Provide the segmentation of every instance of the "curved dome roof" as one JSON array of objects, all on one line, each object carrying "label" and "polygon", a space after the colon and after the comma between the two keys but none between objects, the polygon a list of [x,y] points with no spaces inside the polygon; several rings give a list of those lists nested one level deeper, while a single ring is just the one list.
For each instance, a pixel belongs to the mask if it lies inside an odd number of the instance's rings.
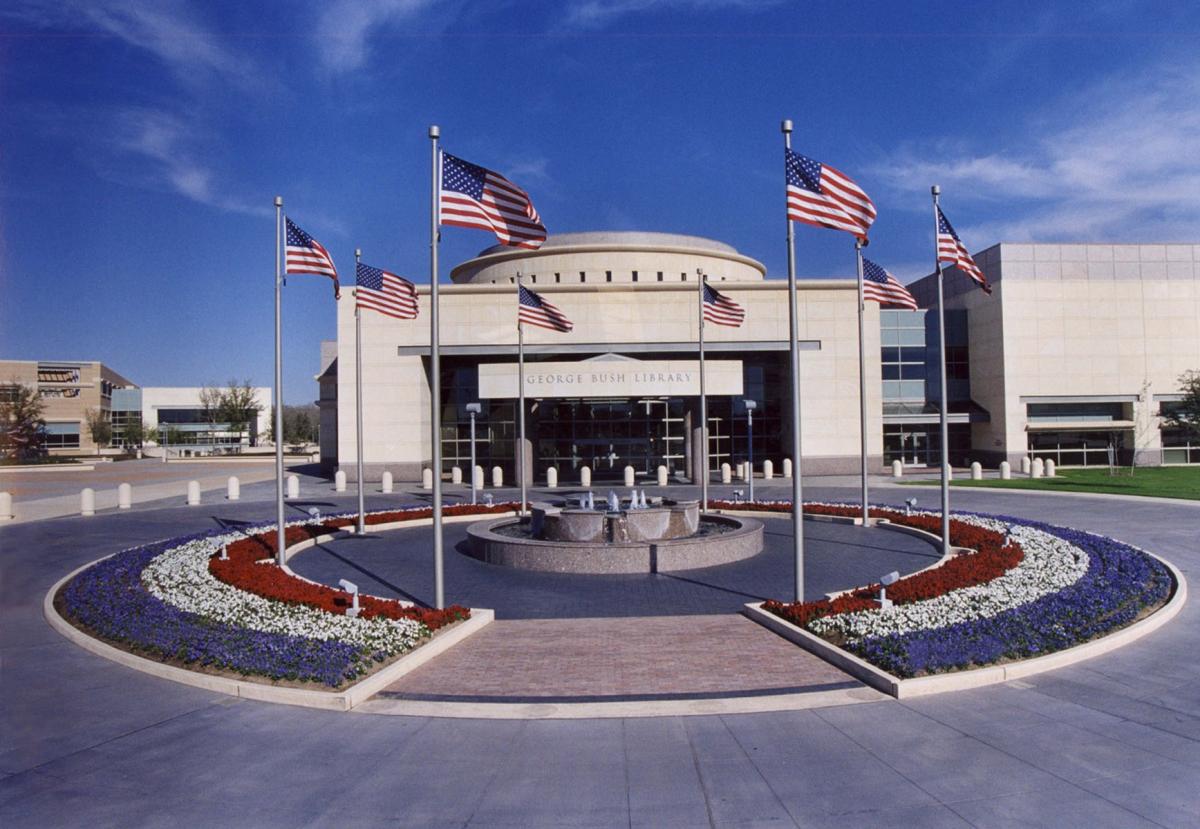
[{"label": "curved dome roof", "polygon": [[[702,237],[682,234],[642,231],[588,231],[547,235],[547,239],[538,250],[543,251],[556,248],[579,246],[654,246],[684,248],[690,248],[734,254],[739,253],[734,247],[725,243]],[[501,245],[495,245],[481,251],[478,256],[509,251],[513,251],[512,247]]]}]

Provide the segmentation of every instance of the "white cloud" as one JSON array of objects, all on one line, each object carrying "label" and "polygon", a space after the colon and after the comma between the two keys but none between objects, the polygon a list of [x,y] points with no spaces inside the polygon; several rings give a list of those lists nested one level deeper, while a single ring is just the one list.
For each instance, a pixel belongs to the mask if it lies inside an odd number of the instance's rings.
[{"label": "white cloud", "polygon": [[634,14],[673,11],[689,12],[696,11],[712,11],[730,8],[745,11],[760,10],[778,5],[781,0],[583,0],[570,4],[563,24],[568,28],[591,29],[602,28],[618,18]]},{"label": "white cloud", "polygon": [[[130,184],[169,190],[198,203],[226,211],[255,215],[268,215],[273,211],[267,206],[253,205],[224,194],[214,182],[215,174],[207,165],[197,159],[194,147],[196,140],[195,130],[178,117],[162,111],[147,109],[128,109],[118,114],[110,148],[116,157],[106,172],[108,176]],[[136,162],[136,173],[122,172],[130,159]]]},{"label": "white cloud", "polygon": [[77,30],[82,27],[108,35],[151,54],[188,84],[194,84],[211,75],[242,84],[250,82],[254,75],[252,62],[223,45],[219,37],[206,26],[186,0],[21,0],[2,10],[0,15],[27,25],[54,30]]},{"label": "white cloud", "polygon": [[315,36],[319,45],[322,61],[327,67],[336,71],[349,71],[359,68],[368,58],[368,38],[380,27],[409,19],[432,4],[432,0],[336,0],[325,7],[318,20]]},{"label": "white cloud", "polygon": [[957,204],[976,202],[980,212],[995,214],[1001,204],[1007,214],[962,228],[975,240],[1075,240],[1151,238],[1158,240],[1196,237],[1200,220],[1200,66],[1155,66],[1135,77],[1111,78],[1027,118],[1029,141],[1003,150],[964,151],[948,148],[945,142],[904,150],[872,171],[894,190],[910,193],[938,182]]}]

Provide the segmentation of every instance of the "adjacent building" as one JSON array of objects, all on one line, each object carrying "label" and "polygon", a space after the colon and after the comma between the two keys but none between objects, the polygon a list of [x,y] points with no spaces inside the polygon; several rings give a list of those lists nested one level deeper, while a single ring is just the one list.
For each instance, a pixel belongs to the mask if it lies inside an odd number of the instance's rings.
[{"label": "adjacent building", "polygon": [[[0,361],[0,398],[7,397],[18,384],[37,389],[43,401],[48,453],[56,455],[87,454],[122,447],[128,443],[126,429],[136,422],[146,431],[156,429],[159,440],[147,442],[153,446],[166,441],[200,451],[255,446],[269,434],[272,399],[269,386],[253,389],[254,406],[241,423],[212,422],[202,406],[200,387],[141,387],[98,361]],[[98,447],[88,427],[89,414],[96,413],[111,425],[111,439]]]},{"label": "adjacent building", "polygon": [[[476,459],[485,469],[498,465],[512,482],[517,458],[516,278],[538,292],[575,322],[570,334],[526,327],[526,467],[532,480],[554,466],[566,482],[587,465],[598,479],[620,476],[626,464],[649,476],[662,464],[674,475],[693,479],[699,472],[698,269],[708,275],[709,283],[747,310],[743,327],[705,326],[710,471],[746,460],[750,451],[745,400],[755,400],[753,450],[755,460],[795,457],[789,413],[787,282],[768,278],[763,264],[716,240],[641,231],[552,235],[537,252],[494,246],[454,268],[440,295],[443,474],[470,465],[470,419],[466,404],[478,402]],[[1004,243],[976,255],[995,290],[990,297],[952,268],[946,272],[949,451],[953,463],[1015,461],[1026,455],[1047,457],[1064,466],[1118,463],[1200,463],[1198,442],[1163,427],[1159,415],[1179,399],[1178,376],[1200,366],[1200,245],[1017,245]],[[908,466],[936,465],[940,453],[937,312],[884,309],[868,301],[865,314],[868,461],[877,470],[898,459]],[[859,467],[859,413],[857,287],[854,278],[802,279],[798,285],[803,467],[806,474],[853,472]],[[422,287],[422,318],[404,322],[367,311],[362,319],[364,460],[371,478],[388,469],[401,479],[416,479],[431,459],[428,295]],[[355,313],[351,291],[338,304],[338,341],[323,344],[319,379],[323,462],[351,470],[356,458]],[[935,276],[910,285],[924,309],[935,306]]]}]

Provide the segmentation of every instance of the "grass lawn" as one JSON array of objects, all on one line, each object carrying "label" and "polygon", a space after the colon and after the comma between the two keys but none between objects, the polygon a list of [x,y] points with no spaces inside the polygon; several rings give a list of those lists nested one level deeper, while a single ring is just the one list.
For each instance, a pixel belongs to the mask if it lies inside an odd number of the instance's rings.
[{"label": "grass lawn", "polygon": [[[1015,471],[1011,480],[987,479],[979,481],[956,479],[952,481],[952,486],[1088,492],[1200,500],[1200,467],[1152,467],[1137,469],[1131,477],[1128,468],[1119,468],[1110,476],[1108,469],[1059,469],[1056,477],[1035,479],[1021,476]],[[914,484],[937,485],[938,480],[910,482]]]}]

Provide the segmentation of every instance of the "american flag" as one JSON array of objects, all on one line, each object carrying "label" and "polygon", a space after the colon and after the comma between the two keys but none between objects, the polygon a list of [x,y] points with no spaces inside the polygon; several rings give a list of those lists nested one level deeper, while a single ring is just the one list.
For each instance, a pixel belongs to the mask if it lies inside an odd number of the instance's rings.
[{"label": "american flag", "polygon": [[295,224],[291,219],[286,218],[285,274],[309,274],[326,275],[333,279],[334,285],[335,299],[340,298],[340,287],[336,268],[328,252],[323,246]]},{"label": "american flag", "polygon": [[501,175],[443,152],[441,166],[440,207],[440,224],[482,229],[494,232],[501,244],[531,249],[538,249],[546,238],[546,230],[527,193]]},{"label": "american flag", "polygon": [[878,213],[869,196],[849,177],[835,169],[785,148],[785,173],[789,219],[821,227],[851,232],[860,239],[866,239],[867,231]]},{"label": "american flag", "polygon": [[876,263],[864,258],[863,263],[863,284],[864,298],[876,301],[883,305],[894,305],[914,310],[918,310],[918,304],[910,292],[888,271]]},{"label": "american flag", "polygon": [[938,261],[955,265],[977,283],[988,295],[992,292],[985,275],[977,265],[951,225],[939,206],[937,210],[938,227],[937,232],[937,245]]},{"label": "american flag", "polygon": [[359,262],[356,268],[356,309],[371,309],[388,316],[400,319],[415,319],[418,315],[418,304],[416,288],[413,283],[402,277]]},{"label": "american flag", "polygon": [[712,288],[706,283],[703,287],[703,319],[721,325],[732,327],[741,327],[745,317],[745,310],[738,304],[724,295]]},{"label": "american flag", "polygon": [[519,306],[518,323],[525,323],[565,333],[573,330],[573,323],[555,306],[544,299],[537,293],[519,285]]}]

